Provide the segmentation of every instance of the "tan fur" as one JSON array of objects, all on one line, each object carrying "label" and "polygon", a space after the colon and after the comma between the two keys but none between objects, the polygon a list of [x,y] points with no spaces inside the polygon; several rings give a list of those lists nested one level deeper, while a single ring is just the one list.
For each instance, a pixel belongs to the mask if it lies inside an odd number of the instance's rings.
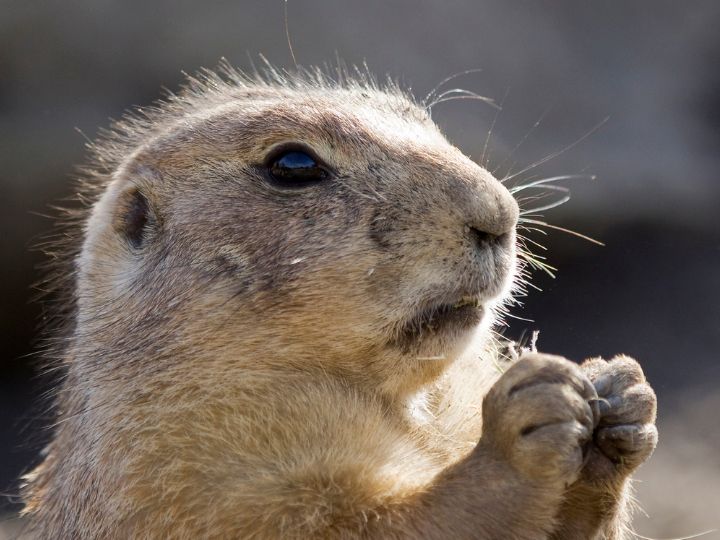
[{"label": "tan fur", "polygon": [[[495,310],[507,300],[517,264],[512,240],[519,210],[505,187],[446,141],[422,107],[392,84],[382,88],[364,75],[332,81],[316,72],[287,76],[271,70],[263,76],[247,77],[225,67],[221,75],[209,73],[154,109],[124,119],[94,149],[94,163],[88,170],[90,214],[80,218],[83,233],[62,287],[74,291],[66,315],[71,322],[58,350],[66,375],[58,396],[58,423],[44,462],[28,478],[26,515],[40,538],[544,538],[619,537],[622,533],[626,477],[653,448],[654,397],[633,361],[593,361],[582,369],[560,358],[530,353],[516,363],[505,360],[491,334]],[[304,141],[336,172],[332,180],[289,194],[269,188],[260,166],[271,148],[286,141]],[[423,327],[408,337],[408,323],[420,310],[475,294],[485,306],[484,321],[474,329],[438,331]],[[122,231],[135,190],[147,197],[153,214],[142,248],[132,248]],[[639,424],[647,438],[639,459],[618,461],[612,425]],[[479,249],[469,235],[469,227],[506,239]],[[640,455],[633,445],[624,456]],[[598,406],[596,387],[606,405]]]}]

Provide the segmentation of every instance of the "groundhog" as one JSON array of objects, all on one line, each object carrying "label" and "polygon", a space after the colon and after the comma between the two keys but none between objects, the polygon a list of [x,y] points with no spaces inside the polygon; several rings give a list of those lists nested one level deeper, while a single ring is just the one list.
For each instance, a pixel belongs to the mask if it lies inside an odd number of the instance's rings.
[{"label": "groundhog", "polygon": [[56,395],[58,420],[42,463],[26,477],[25,498],[29,532],[40,538],[330,538],[537,539],[623,538],[628,520],[628,475],[650,455],[656,443],[655,397],[637,362],[626,357],[589,360],[580,366],[560,357],[528,351],[513,355],[493,330],[523,274],[516,227],[521,211],[506,187],[447,141],[430,117],[427,105],[393,83],[378,83],[361,70],[332,77],[314,69],[290,74],[272,69],[251,76],[226,67],[190,78],[183,90],[149,109],[139,109],[118,122],[93,145],[80,194],[89,211],[75,216],[77,234],[63,233],[71,246],[58,257],[71,263],[56,283],[71,294],[62,315],[68,324],[56,340],[57,367],[64,375]]}]

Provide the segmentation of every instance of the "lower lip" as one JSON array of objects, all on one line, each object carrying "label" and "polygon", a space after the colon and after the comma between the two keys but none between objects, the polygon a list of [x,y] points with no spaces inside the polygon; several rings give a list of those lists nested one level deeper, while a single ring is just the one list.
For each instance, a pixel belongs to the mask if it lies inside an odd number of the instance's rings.
[{"label": "lower lip", "polygon": [[440,328],[445,327],[473,327],[478,325],[482,319],[484,311],[482,306],[466,305],[458,308],[451,308],[448,310],[442,310],[435,316],[431,319],[430,324],[434,324]]},{"label": "lower lip", "polygon": [[446,306],[420,314],[406,324],[403,334],[403,341],[419,341],[432,336],[440,336],[470,330],[481,323],[484,313],[483,306],[466,305],[458,308]]}]

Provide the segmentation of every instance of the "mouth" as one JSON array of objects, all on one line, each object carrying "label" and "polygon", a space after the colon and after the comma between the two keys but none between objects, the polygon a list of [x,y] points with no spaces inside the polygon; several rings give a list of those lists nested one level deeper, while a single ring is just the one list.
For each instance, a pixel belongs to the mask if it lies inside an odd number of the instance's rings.
[{"label": "mouth", "polygon": [[449,344],[479,325],[483,318],[485,311],[484,304],[478,296],[472,295],[466,295],[453,302],[434,304],[419,311],[401,327],[396,344],[401,346],[404,351],[419,347],[423,343],[429,341],[441,341]]}]

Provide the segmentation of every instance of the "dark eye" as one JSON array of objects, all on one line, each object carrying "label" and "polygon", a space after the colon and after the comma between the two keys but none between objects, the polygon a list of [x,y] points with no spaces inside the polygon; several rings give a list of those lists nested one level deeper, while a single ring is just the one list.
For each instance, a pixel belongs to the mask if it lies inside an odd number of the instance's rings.
[{"label": "dark eye", "polygon": [[294,188],[304,187],[324,180],[329,177],[328,171],[313,157],[307,152],[301,149],[288,149],[281,150],[270,158],[267,165],[268,171],[273,180],[283,187]]}]

